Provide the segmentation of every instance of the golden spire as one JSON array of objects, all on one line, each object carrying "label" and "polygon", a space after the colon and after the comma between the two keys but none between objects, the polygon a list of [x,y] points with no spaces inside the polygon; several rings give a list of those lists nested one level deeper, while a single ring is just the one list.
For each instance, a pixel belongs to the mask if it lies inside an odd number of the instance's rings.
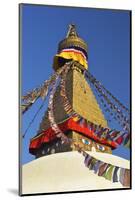
[{"label": "golden spire", "polygon": [[84,41],[84,40],[79,37],[76,31],[76,28],[74,24],[70,24],[69,27],[66,37],[66,38],[59,42],[58,49],[58,51],[56,55],[54,56],[53,65],[54,70],[57,71],[58,68],[62,67],[67,60],[74,60],[78,62],[87,69],[88,67],[88,60],[87,49],[88,51],[87,45]]},{"label": "golden spire", "polygon": [[69,28],[66,38],[71,37],[78,37],[78,34],[76,32],[75,25],[74,24],[70,24],[69,27]]}]

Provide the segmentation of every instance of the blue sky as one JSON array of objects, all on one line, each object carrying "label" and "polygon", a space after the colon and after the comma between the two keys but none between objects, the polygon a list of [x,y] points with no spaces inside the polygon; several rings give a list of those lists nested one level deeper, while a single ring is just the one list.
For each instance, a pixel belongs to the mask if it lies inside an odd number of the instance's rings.
[{"label": "blue sky", "polygon": [[[125,106],[130,107],[130,18],[129,11],[123,11],[81,8],[61,7],[29,5],[25,4],[21,6],[21,32],[22,50],[21,57],[22,89],[23,96],[28,91],[42,84],[44,80],[48,79],[53,72],[52,66],[53,56],[56,54],[59,41],[65,38],[69,24],[72,23],[76,24],[78,34],[87,42],[89,49],[89,70],[97,79],[101,81],[104,86],[122,102]],[[34,159],[34,156],[30,155],[28,151],[29,144],[29,140],[35,135],[47,105],[46,103],[29,130],[25,138],[22,142],[22,164],[26,163]],[[40,99],[22,118],[22,126],[21,135],[25,131],[34,114],[38,109],[42,102]],[[129,159],[129,151],[121,146],[118,150],[113,151],[113,154]]]}]

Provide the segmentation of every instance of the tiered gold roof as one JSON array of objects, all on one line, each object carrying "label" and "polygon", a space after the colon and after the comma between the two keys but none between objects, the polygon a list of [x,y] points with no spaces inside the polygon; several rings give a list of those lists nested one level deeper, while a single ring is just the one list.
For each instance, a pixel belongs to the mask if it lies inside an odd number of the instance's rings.
[{"label": "tiered gold roof", "polygon": [[74,24],[70,24],[69,27],[69,28],[66,38],[61,41],[60,42],[58,47],[58,51],[59,53],[62,49],[67,48],[73,46],[79,47],[85,50],[87,54],[88,50],[88,49],[87,45],[84,40],[79,37],[76,31],[75,25]]}]

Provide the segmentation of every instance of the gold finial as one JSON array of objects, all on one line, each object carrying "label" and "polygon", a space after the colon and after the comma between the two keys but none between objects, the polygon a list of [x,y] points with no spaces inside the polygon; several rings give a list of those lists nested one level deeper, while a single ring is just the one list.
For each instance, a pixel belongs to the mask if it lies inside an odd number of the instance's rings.
[{"label": "gold finial", "polygon": [[69,28],[66,38],[71,37],[78,37],[78,35],[76,31],[75,24],[71,24],[70,23]]}]

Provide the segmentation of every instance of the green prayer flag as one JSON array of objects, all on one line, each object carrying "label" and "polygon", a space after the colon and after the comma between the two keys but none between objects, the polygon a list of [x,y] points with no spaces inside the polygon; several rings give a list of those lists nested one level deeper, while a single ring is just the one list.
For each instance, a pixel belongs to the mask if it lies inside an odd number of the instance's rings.
[{"label": "green prayer flag", "polygon": [[102,176],[105,178],[106,178],[107,173],[109,168],[110,168],[111,165],[109,163],[105,171]]},{"label": "green prayer flag", "polygon": [[112,178],[112,174],[114,167],[113,165],[110,165],[109,169],[107,171],[104,176],[106,179],[111,180]]}]

